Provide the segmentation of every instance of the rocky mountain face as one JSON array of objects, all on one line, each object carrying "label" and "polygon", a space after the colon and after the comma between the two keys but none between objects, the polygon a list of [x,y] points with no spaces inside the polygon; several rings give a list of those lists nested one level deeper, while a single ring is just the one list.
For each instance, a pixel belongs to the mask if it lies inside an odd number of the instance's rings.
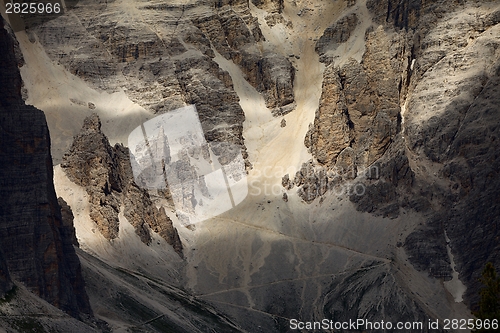
[{"label": "rocky mountain face", "polygon": [[86,189],[90,199],[90,216],[103,236],[109,240],[115,239],[119,232],[119,214],[122,206],[125,218],[134,226],[136,233],[144,244],[148,245],[152,242],[150,230],[157,232],[182,256],[182,244],[170,218],[166,214],[164,208],[156,209],[147,191],[138,187],[135,182],[130,163],[129,150],[118,143],[113,148],[101,130],[101,121],[96,113],[85,119],[81,132],[76,136],[70,149],[64,156],[61,166],[70,180]]},{"label": "rocky mountain face", "polygon": [[1,82],[0,103],[0,164],[0,191],[2,199],[0,211],[0,291],[2,295],[13,287],[11,278],[27,286],[30,291],[75,317],[92,317],[92,312],[84,286],[79,259],[76,255],[68,228],[62,221],[61,210],[54,191],[52,161],[50,153],[50,139],[45,117],[42,111],[25,104],[21,95],[22,82],[18,67],[22,65],[23,61],[12,33],[3,28],[5,22],[1,18],[0,41],[1,48],[0,59]]},{"label": "rocky mountain face", "polygon": [[[80,1],[70,12],[43,24],[28,27],[26,34],[20,32],[16,59],[27,58],[23,73],[26,100],[45,107],[61,151],[71,145],[60,165],[69,179],[64,199],[72,204],[73,212],[60,200],[63,215],[55,217],[67,245],[76,241],[70,221],[73,214],[82,249],[99,249],[91,255],[80,250],[93,307],[115,328],[156,332],[172,330],[196,331],[195,326],[223,331],[290,332],[289,319],[350,321],[357,318],[401,322],[468,317],[477,300],[480,270],[488,260],[499,266],[499,150],[500,6],[494,1],[347,0],[343,1],[278,0],[156,1]],[[206,141],[234,144],[240,148],[246,161],[249,190],[247,198],[232,210],[187,228],[174,212],[169,191],[149,191],[134,183],[126,141],[111,146],[106,132],[108,105],[128,99],[145,109],[145,120],[189,104],[195,104]],[[33,73],[40,70],[47,74],[60,71],[57,80],[82,90],[81,96],[49,80],[46,92],[56,100],[50,103],[33,97],[40,87]],[[59,105],[97,113],[87,117],[79,133],[60,126],[72,123]],[[12,286],[6,268],[17,278],[9,265],[9,253],[2,244],[7,266],[0,264],[0,292]],[[115,123],[123,132],[134,122],[131,111],[125,107]],[[78,193],[76,186],[85,190],[80,201],[88,197],[88,211],[70,196]],[[18,106],[19,92],[2,97]],[[46,145],[46,131],[41,127],[38,144]],[[176,251],[172,257],[166,249],[158,235]],[[21,78],[8,74],[19,91]],[[26,152],[36,154],[36,146],[24,145]],[[168,151],[161,141],[153,150]],[[37,166],[53,167],[40,159]],[[111,254],[115,249],[120,257],[117,261]],[[96,104],[90,97],[103,96]],[[8,148],[19,147],[13,140]]]},{"label": "rocky mountain face", "polygon": [[3,253],[0,253],[0,297],[4,298],[7,293],[8,292],[12,290],[13,286],[14,286],[9,272],[7,263]]},{"label": "rocky mountain face", "polygon": [[[422,213],[427,221],[407,236],[404,247],[413,265],[435,277],[451,280],[451,269],[446,247],[446,233],[450,242],[461,280],[468,286],[466,297],[469,306],[477,301],[478,279],[481,269],[488,260],[499,264],[498,232],[498,183],[499,179],[498,154],[498,110],[496,106],[500,64],[499,49],[499,7],[491,2],[454,2],[455,10],[449,10],[450,1],[439,1],[425,4],[419,1],[387,2],[367,1],[366,6],[375,24],[365,34],[365,51],[360,62],[351,59],[339,65],[334,52],[341,43],[346,43],[360,23],[355,13],[349,13],[333,22],[316,44],[316,49],[327,66],[324,73],[322,96],[314,123],[304,141],[314,157],[314,164],[304,168],[293,178],[306,202],[326,193],[325,185],[349,171],[354,177],[362,171],[367,184],[365,196],[352,194],[350,198],[359,210],[392,218],[397,217],[403,207]],[[333,173],[332,178],[326,178],[329,171]]]},{"label": "rocky mountain face", "polygon": [[[196,104],[207,141],[226,142],[240,146],[246,159],[246,150],[242,133],[245,118],[228,73],[220,68],[214,60],[215,51],[238,64],[250,84],[263,94],[266,104],[275,115],[286,114],[294,108],[294,68],[287,57],[267,49],[262,50],[255,43],[263,38],[255,17],[251,16],[247,1],[223,2],[195,2],[177,5],[160,2],[144,3],[137,7],[137,11],[129,11],[127,5],[116,2],[106,2],[80,1],[78,6],[67,15],[30,29],[32,41],[39,40],[53,60],[66,67],[72,73],[82,78],[92,86],[110,92],[125,89],[128,97],[153,113],[161,113],[189,104]],[[117,13],[126,13],[127,20],[123,20]]]},{"label": "rocky mountain face", "polygon": [[[213,15],[204,15],[200,18],[196,18],[194,22],[200,30],[210,41],[217,51],[227,59],[230,59],[241,68],[250,84],[263,94],[267,107],[272,109],[273,114],[278,115],[286,114],[293,109],[294,95],[293,89],[294,69],[290,61],[282,55],[270,52],[263,52],[257,48],[256,43],[264,38],[258,24],[258,20],[251,15],[247,1],[229,1],[216,3]],[[275,11],[279,14],[281,10],[278,5]]]}]

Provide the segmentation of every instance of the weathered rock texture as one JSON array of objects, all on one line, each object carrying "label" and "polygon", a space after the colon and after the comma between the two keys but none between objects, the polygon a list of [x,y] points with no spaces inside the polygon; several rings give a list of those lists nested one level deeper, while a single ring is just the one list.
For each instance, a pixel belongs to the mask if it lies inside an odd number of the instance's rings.
[{"label": "weathered rock texture", "polygon": [[[238,65],[245,74],[248,82],[261,92],[274,115],[281,115],[289,112],[295,108],[293,86],[295,70],[287,57],[267,50],[262,52],[259,43],[263,38],[257,19],[250,14],[248,1],[196,1],[189,4],[133,3],[137,8],[132,10],[125,3],[82,1],[72,12],[79,20],[70,15],[59,17],[41,26],[37,26],[29,30],[31,40],[38,40],[45,48],[49,57],[94,87],[110,92],[126,89],[126,94],[135,102],[155,113],[163,113],[192,103],[196,104],[207,140],[221,140],[240,146],[245,160],[247,156],[242,133],[245,118],[232,85],[231,77],[214,62],[215,51]],[[125,19],[116,13],[122,13],[129,18]]]},{"label": "weathered rock texture", "polygon": [[80,247],[76,235],[76,233],[73,222],[74,222],[74,216],[71,208],[63,198],[59,197],[58,199],[58,203],[61,209],[61,214],[63,226],[63,231],[64,235],[72,241],[73,245]]},{"label": "weathered rock texture", "polygon": [[[361,64],[352,58],[339,68],[333,62],[325,69],[320,104],[315,116],[314,124],[310,127],[304,142],[314,156],[317,171],[307,172],[306,181],[302,181],[298,173],[294,184],[302,187],[298,193],[306,202],[312,202],[316,197],[324,195],[327,189],[334,189],[337,185],[353,179],[367,170],[371,173],[370,166],[383,156],[401,129],[400,103],[401,77],[398,73],[402,65],[396,60],[392,59],[402,51],[393,45],[402,38],[397,34],[389,34],[381,28],[366,33],[366,49]],[[352,17],[348,16],[339,20],[340,29],[336,24],[329,28],[318,42],[316,47],[319,52],[331,47],[336,48],[338,44],[346,41],[349,33],[345,30],[358,21]],[[389,203],[386,195],[382,195],[384,202]],[[373,207],[364,207],[369,211],[374,211]],[[385,211],[383,215],[391,215]],[[328,181],[322,174],[327,175]],[[357,200],[361,196],[355,195]]]},{"label": "weathered rock texture", "polygon": [[86,118],[83,125],[82,132],[76,136],[71,148],[69,152],[64,155],[61,167],[64,168],[70,180],[81,186],[85,187],[89,195],[90,200],[90,216],[96,223],[101,233],[108,239],[112,239],[118,237],[118,215],[120,208],[120,204],[119,199],[115,193],[121,190],[122,186],[121,182],[121,178],[116,166],[115,160],[116,160],[115,152],[104,135],[101,131],[101,124],[97,114],[93,114],[92,117]]},{"label": "weathered rock texture", "polygon": [[[327,318],[342,322],[349,322],[349,318],[374,318],[369,320],[380,322],[389,318],[396,321],[403,322],[426,322],[428,319],[428,314],[424,311],[419,303],[407,295],[405,291],[400,287],[395,272],[383,266],[375,267],[362,268],[354,273],[335,278],[332,282],[330,291],[325,297],[323,301],[323,310]],[[370,306],[372,299],[374,293],[379,293],[381,288],[384,297],[379,300],[378,306]],[[443,330],[435,330],[424,326],[420,332],[446,332]],[[344,330],[347,332],[355,332],[355,330]],[[418,330],[408,330],[408,332],[415,332]]]},{"label": "weathered rock texture", "polygon": [[[478,279],[483,266],[489,261],[500,264],[497,223],[500,209],[497,203],[499,196],[500,168],[498,150],[498,142],[500,118],[498,116],[500,64],[500,24],[499,8],[496,9],[495,20],[491,21],[492,14],[483,16],[481,20],[457,18],[451,23],[462,26],[467,26],[473,38],[463,44],[464,35],[456,35],[457,44],[444,45],[446,55],[423,73],[421,81],[415,84],[415,91],[408,101],[407,136],[409,149],[416,154],[423,156],[436,166],[434,170],[436,178],[444,180],[439,187],[443,194],[439,199],[442,206],[431,219],[438,220],[436,228],[445,230],[450,238],[456,264],[461,278],[467,286],[466,298],[470,305],[477,300],[479,284]],[[438,24],[436,28],[442,31],[446,27]],[[416,165],[421,169],[422,176],[426,174],[421,165]],[[426,50],[424,54],[431,52]]]},{"label": "weathered rock texture", "polygon": [[18,66],[23,61],[15,56],[15,44],[12,36],[3,27],[4,21],[0,18],[0,47],[2,51],[0,55],[0,81],[2,88],[0,92],[0,196],[2,200],[0,208],[0,247],[3,254],[0,258],[0,291],[7,291],[11,285],[8,278],[7,267],[12,277],[26,285],[32,292],[75,317],[92,316],[91,310],[81,274],[80,263],[73,247],[72,240],[66,232],[68,226],[64,226],[52,181],[53,175],[49,133],[43,112],[33,107],[25,105],[21,95],[21,79]]},{"label": "weathered rock texture", "polygon": [[400,111],[398,86],[400,79],[391,63],[391,41],[382,29],[367,34],[366,50],[361,65],[353,59],[339,69],[331,65],[325,70],[321,102],[315,119],[314,126],[306,138],[306,144],[321,165],[331,168],[339,163],[345,163],[345,159],[352,160],[351,167],[364,169],[382,156],[399,129],[399,115]]},{"label": "weathered rock texture", "polygon": [[[375,24],[365,32],[365,50],[360,63],[352,59],[339,66],[324,54],[347,41],[358,23],[353,14],[342,17],[331,25],[317,43],[316,48],[328,66],[325,71],[320,105],[314,122],[304,141],[315,158],[299,172],[292,181],[289,176],[283,179],[283,186],[288,189],[299,185],[299,193],[307,203],[324,193],[321,185],[330,183],[328,172],[350,169],[364,184],[366,192],[360,196],[351,193],[350,198],[358,210],[392,218],[399,215],[401,209],[410,209],[422,215],[426,221],[409,234],[404,243],[405,251],[414,267],[446,281],[451,278],[451,268],[446,249],[446,231],[461,281],[467,286],[465,300],[472,307],[478,296],[478,279],[481,269],[488,260],[500,265],[498,236],[500,179],[498,136],[500,121],[498,116],[500,64],[500,8],[496,2],[435,1],[406,0],[402,1],[367,1],[366,5]],[[321,181],[320,174],[326,173],[328,181]]]},{"label": "weathered rock texture", "polygon": [[[355,12],[345,16],[340,19],[327,28],[316,44],[316,52],[322,56],[330,50],[338,47],[340,43],[343,43],[347,41],[353,32],[357,25],[359,20]],[[325,61],[326,57],[321,59]]]},{"label": "weathered rock texture", "polygon": [[90,216],[103,236],[109,240],[118,237],[120,228],[119,213],[123,208],[123,214],[134,227],[137,234],[143,243],[149,245],[152,239],[150,232],[151,228],[166,240],[182,256],[182,244],[170,218],[166,215],[164,210],[158,210],[151,200],[147,191],[138,187],[135,183],[130,163],[129,149],[117,143],[113,148],[101,130],[101,121],[96,113],[85,119],[81,132],[76,136],[70,149],[64,156],[61,165],[70,180],[86,189],[89,196]]},{"label": "weathered rock texture", "polygon": [[[192,249],[187,266],[197,272],[196,289],[227,313],[233,313],[251,331],[287,331],[290,323],[282,318],[331,318],[342,320],[364,317],[373,320],[425,321],[427,316],[445,317],[455,304],[441,283],[453,277],[446,245],[450,245],[460,279],[467,285],[466,304],[472,306],[477,299],[479,273],[487,260],[499,265],[499,125],[500,9],[495,1],[350,0],[329,2],[340,7],[325,7],[324,2],[265,0],[223,0],[185,3],[114,1],[98,2],[86,0],[74,10],[75,16],[61,17],[29,31],[30,41],[39,40],[51,58],[97,89],[115,91],[125,86],[128,97],[157,114],[191,103],[196,104],[207,141],[229,142],[245,149],[242,133],[244,117],[230,76],[216,64],[228,59],[238,65],[251,85],[263,95],[266,104],[276,116],[289,112],[294,106],[293,83],[295,71],[289,59],[268,50],[258,21],[251,11],[261,13],[268,26],[291,29],[290,12],[312,42],[319,22],[306,21],[317,12],[342,8],[315,46],[325,66],[320,104],[304,141],[313,156],[293,175],[284,175],[280,214],[270,215],[252,212],[251,219],[270,222],[242,234],[234,225]],[[146,245],[151,241],[151,229],[168,241],[179,253],[182,249],[176,233],[163,208],[157,211],[146,192],[133,185],[127,150],[121,146],[111,147],[101,132],[98,118],[89,118],[64,162],[69,177],[86,188],[92,200],[92,216],[107,239],[117,237],[120,229],[118,214],[122,211]],[[299,210],[289,190],[296,191],[309,205],[306,214],[287,214],[285,207]],[[290,114],[284,132],[295,126]],[[417,297],[423,285],[430,288],[425,296]],[[176,171],[192,172],[180,162]],[[352,207],[366,214],[341,211]],[[267,227],[278,233],[270,240]],[[245,223],[246,211],[236,218]],[[414,283],[408,277],[417,278],[423,283]],[[319,295],[308,304],[309,295]]]},{"label": "weathered rock texture", "polygon": [[[240,66],[250,84],[263,94],[267,107],[273,110],[273,115],[280,115],[290,112],[294,107],[294,95],[293,91],[294,69],[289,60],[281,54],[261,52],[255,43],[263,39],[256,17],[252,17],[247,2],[239,1],[238,3],[216,4],[214,14],[196,18],[193,23],[205,34],[217,51],[226,58],[231,60]],[[281,11],[283,4],[277,6],[277,13]]]}]

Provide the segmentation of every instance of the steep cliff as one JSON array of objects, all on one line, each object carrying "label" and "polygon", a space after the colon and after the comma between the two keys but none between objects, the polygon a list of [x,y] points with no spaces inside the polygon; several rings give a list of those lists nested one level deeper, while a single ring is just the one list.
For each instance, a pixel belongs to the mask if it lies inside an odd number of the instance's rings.
[{"label": "steep cliff", "polygon": [[[352,34],[363,24],[348,13],[330,25],[315,46],[326,65],[321,102],[313,125],[305,140],[317,164],[339,175],[348,166],[355,176],[361,170],[361,174],[367,189],[363,196],[353,194],[349,197],[359,210],[394,218],[404,210],[413,210],[425,216],[426,223],[417,227],[403,242],[411,263],[418,269],[426,271],[432,276],[449,281],[452,271],[447,251],[446,234],[450,239],[450,244],[460,278],[468,287],[465,296],[469,307],[477,301],[479,272],[487,261],[499,264],[498,230],[499,198],[498,132],[499,126],[498,105],[500,7],[494,2],[454,2],[455,9],[451,9],[449,0],[426,3],[419,1],[382,2],[366,1],[366,7],[373,22],[381,25],[369,27],[365,33],[365,49],[361,60],[340,58],[336,50],[352,43]],[[310,185],[301,185],[302,196],[306,201],[325,194],[317,192],[319,179],[317,172]],[[314,193],[307,193],[313,187]]]},{"label": "steep cliff", "polygon": [[[82,1],[68,14],[29,30],[19,41],[26,63],[23,70],[28,100],[46,111],[59,151],[69,150],[55,170],[57,191],[72,207],[86,273],[92,284],[91,297],[96,313],[117,328],[152,330],[187,319],[198,320],[164,299],[165,292],[183,304],[191,297],[194,313],[207,302],[218,318],[208,315],[208,323],[229,316],[232,328],[255,332],[290,332],[289,319],[346,321],[358,319],[412,322],[451,318],[469,318],[478,290],[477,277],[486,260],[498,263],[498,148],[499,7],[496,1],[349,0],[345,1],[277,0],[156,1]],[[169,199],[168,191],[148,191],[136,186],[131,175],[126,139],[131,130],[154,116],[191,103],[196,105],[206,140],[228,142],[241,146],[247,165],[248,196],[238,206],[195,225],[182,225]],[[151,149],[167,151],[161,142]]]},{"label": "steep cliff", "polygon": [[[12,277],[27,286],[32,292],[75,317],[92,316],[92,312],[84,286],[79,260],[75,253],[72,242],[65,231],[52,180],[53,175],[49,133],[43,112],[31,106],[25,105],[21,95],[22,82],[18,67],[22,64],[22,59],[16,56],[16,47],[13,35],[3,28],[5,22],[1,19],[0,42],[2,51],[0,55],[1,76],[0,107],[1,120],[0,143],[0,195],[2,199],[0,214],[0,246],[9,271]],[[3,279],[8,278],[5,265],[1,265]]]}]

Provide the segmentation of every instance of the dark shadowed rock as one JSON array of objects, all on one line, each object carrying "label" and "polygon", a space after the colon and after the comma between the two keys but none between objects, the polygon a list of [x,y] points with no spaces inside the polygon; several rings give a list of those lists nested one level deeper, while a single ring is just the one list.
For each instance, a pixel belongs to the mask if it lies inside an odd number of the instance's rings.
[{"label": "dark shadowed rock", "polygon": [[8,265],[5,257],[1,249],[0,250],[0,299],[4,298],[9,291],[11,291],[14,286],[13,282],[12,282],[8,267]]},{"label": "dark shadowed rock", "polygon": [[74,220],[74,216],[70,206],[67,203],[62,197],[58,197],[58,203],[61,209],[61,214],[63,226],[62,231],[66,236],[64,237],[71,239],[73,245],[79,247],[78,241],[76,237],[76,233],[73,222]]},{"label": "dark shadowed rock", "polygon": [[[72,240],[66,232],[53,186],[53,175],[49,133],[43,112],[31,106],[25,105],[21,95],[21,81],[12,38],[5,29],[0,28],[0,46],[3,51],[0,54],[1,89],[0,94],[0,184],[0,194],[2,201],[0,208],[0,242],[3,255],[0,259],[0,279],[1,291],[10,288],[5,261],[12,277],[26,285],[32,292],[75,317],[92,316],[92,312],[81,275],[80,263],[73,247]],[[0,19],[2,28],[5,21]]]},{"label": "dark shadowed rock", "polygon": [[153,230],[157,233],[171,245],[178,254],[182,256],[183,247],[176,229],[173,226],[171,219],[166,215],[164,207],[160,207],[156,212],[156,218],[152,222],[151,226]]},{"label": "dark shadowed rock", "polygon": [[[498,133],[499,127],[498,106],[500,67],[498,31],[500,19],[498,7],[481,2],[472,4],[462,1],[434,1],[407,0],[403,1],[366,1],[375,24],[365,32],[365,51],[361,62],[351,60],[339,67],[332,63],[325,69],[320,106],[304,142],[317,161],[308,170],[323,168],[337,172],[352,165],[356,179],[362,179],[366,191],[360,196],[351,194],[350,199],[360,211],[391,218],[398,217],[402,209],[410,209],[421,214],[426,222],[415,227],[404,242],[404,249],[414,267],[442,280],[451,279],[451,269],[446,247],[446,233],[460,278],[467,286],[466,301],[470,306],[477,301],[478,281],[482,267],[488,261],[498,264],[498,200],[499,196]],[[322,55],[346,42],[357,23],[352,13],[332,23],[316,45],[318,53]],[[317,197],[319,183],[318,172],[307,172],[300,170],[294,180],[303,199],[308,202]],[[346,182],[348,178],[342,177],[335,180]],[[283,187],[290,183],[284,179]],[[484,5],[477,13],[476,8]]]}]

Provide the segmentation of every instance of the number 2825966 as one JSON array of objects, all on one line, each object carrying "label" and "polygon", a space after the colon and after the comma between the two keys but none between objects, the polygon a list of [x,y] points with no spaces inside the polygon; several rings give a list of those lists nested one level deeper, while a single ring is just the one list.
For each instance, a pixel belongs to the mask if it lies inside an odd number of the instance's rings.
[{"label": "number 2825966", "polygon": [[6,13],[9,14],[59,14],[61,11],[61,4],[56,2],[57,3],[26,3],[6,2]]}]

